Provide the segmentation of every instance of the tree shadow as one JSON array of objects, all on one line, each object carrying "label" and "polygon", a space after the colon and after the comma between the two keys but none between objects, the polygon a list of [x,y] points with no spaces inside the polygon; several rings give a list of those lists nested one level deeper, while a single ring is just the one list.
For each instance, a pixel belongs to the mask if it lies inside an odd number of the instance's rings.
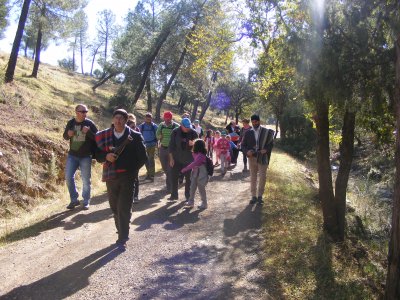
[{"label": "tree shadow", "polygon": [[179,211],[183,206],[184,202],[177,204],[174,202],[169,202],[163,206],[145,215],[142,215],[132,220],[130,224],[139,225],[135,230],[138,231],[142,231],[148,229],[150,229],[153,224],[163,224],[168,221],[170,216],[175,213]]},{"label": "tree shadow", "polygon": [[264,206],[258,205],[247,205],[244,210],[237,215],[234,219],[225,219],[224,222],[223,232],[226,237],[231,237],[236,235],[240,232],[244,232],[253,229],[261,229],[263,222],[263,218],[262,207]]},{"label": "tree shadow", "polygon": [[[67,230],[74,229],[81,226],[86,223],[95,223],[108,218],[112,216],[109,209],[105,210],[95,211],[89,213],[83,214],[79,214],[82,210],[78,208],[71,210],[66,210],[55,214],[45,219],[35,223],[31,225],[12,232],[6,235],[2,239],[6,242],[15,242],[24,239],[37,236],[46,231],[54,229],[59,227],[63,227]],[[97,205],[103,202],[107,201],[107,194],[96,196],[91,199],[91,205]],[[70,221],[66,222],[65,219],[70,217],[75,215]]]},{"label": "tree shadow", "polygon": [[[142,300],[147,299],[228,299],[232,298],[232,292],[230,283],[224,283],[206,292],[210,285],[208,280],[212,271],[208,266],[221,259],[223,255],[223,249],[219,249],[214,246],[197,246],[169,258],[162,258],[154,263],[154,265],[163,269],[158,276],[146,281],[142,286],[135,287],[134,298]],[[199,272],[199,270],[204,270],[204,272]]]},{"label": "tree shadow", "polygon": [[30,284],[14,288],[14,289],[0,298],[4,299],[51,299],[55,300],[59,299],[63,299],[74,294],[89,285],[89,277],[95,272],[117,257],[122,252],[115,247],[115,245],[111,245],[94,253],[81,260],[80,260],[65,268],[37,281]]}]

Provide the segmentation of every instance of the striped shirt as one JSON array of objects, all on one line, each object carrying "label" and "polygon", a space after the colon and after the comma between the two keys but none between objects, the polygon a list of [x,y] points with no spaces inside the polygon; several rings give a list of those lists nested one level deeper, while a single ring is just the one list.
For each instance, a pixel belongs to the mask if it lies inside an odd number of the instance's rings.
[{"label": "striped shirt", "polygon": [[172,130],[180,126],[177,123],[172,121],[173,122],[169,125],[167,126],[164,121],[160,123],[156,132],[156,136],[157,138],[160,142],[161,146],[166,147],[168,148],[171,137]]}]

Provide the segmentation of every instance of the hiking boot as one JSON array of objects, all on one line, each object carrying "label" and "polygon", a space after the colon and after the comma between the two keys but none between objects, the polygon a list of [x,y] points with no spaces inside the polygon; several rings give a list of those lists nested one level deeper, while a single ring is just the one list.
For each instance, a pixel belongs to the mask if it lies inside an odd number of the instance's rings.
[{"label": "hiking boot", "polygon": [[171,196],[166,199],[169,201],[174,201],[178,200],[178,199],[177,195],[175,198],[175,196]]},{"label": "hiking boot", "polygon": [[86,205],[83,205],[82,209],[85,210],[89,210],[89,206],[91,205],[88,204],[84,204]]},{"label": "hiking boot", "polygon": [[74,209],[75,207],[80,205],[80,202],[78,201],[74,201],[72,202],[65,208],[70,209]]},{"label": "hiking boot", "polygon": [[262,200],[262,196],[259,196],[257,199],[258,204],[262,204],[265,202]]},{"label": "hiking boot", "polygon": [[250,204],[254,204],[258,201],[257,197],[253,196],[249,203]]},{"label": "hiking boot", "polygon": [[116,244],[118,249],[119,250],[123,252],[126,251],[127,247],[127,245],[126,241],[123,241],[117,240]]}]

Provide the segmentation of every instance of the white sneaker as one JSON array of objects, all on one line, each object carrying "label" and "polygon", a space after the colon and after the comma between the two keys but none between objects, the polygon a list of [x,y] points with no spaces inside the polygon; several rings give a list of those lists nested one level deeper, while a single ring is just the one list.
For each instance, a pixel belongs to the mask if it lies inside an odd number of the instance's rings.
[{"label": "white sneaker", "polygon": [[203,209],[207,209],[208,205],[207,207],[207,204],[203,204],[203,203],[199,205],[198,204],[198,209],[202,210]]},{"label": "white sneaker", "polygon": [[185,202],[185,207],[189,208],[193,208],[194,206],[194,202],[192,201],[189,201]]}]

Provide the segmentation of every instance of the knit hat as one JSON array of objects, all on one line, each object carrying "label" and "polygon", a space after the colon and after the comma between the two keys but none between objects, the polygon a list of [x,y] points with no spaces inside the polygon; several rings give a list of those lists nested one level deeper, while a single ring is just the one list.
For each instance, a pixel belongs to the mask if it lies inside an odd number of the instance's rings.
[{"label": "knit hat", "polygon": [[117,115],[117,114],[121,115],[126,119],[128,118],[128,114],[126,110],[122,109],[116,109],[113,113],[113,117]]},{"label": "knit hat", "polygon": [[165,113],[164,111],[163,118],[166,119],[172,119],[173,115],[172,112],[168,111],[166,111]]}]

